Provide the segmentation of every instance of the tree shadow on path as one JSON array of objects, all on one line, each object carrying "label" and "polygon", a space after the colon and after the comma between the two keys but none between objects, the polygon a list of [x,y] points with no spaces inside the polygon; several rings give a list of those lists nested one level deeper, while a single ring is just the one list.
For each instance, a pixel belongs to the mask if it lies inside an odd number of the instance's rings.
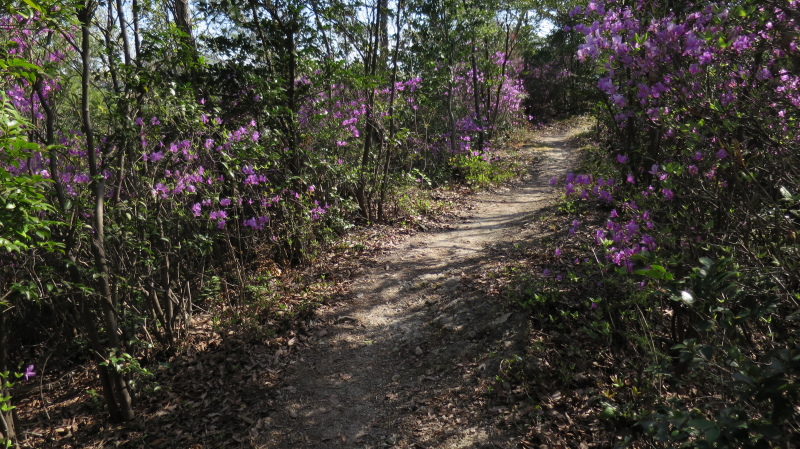
[{"label": "tree shadow on path", "polygon": [[318,343],[307,350],[291,365],[280,387],[282,400],[255,443],[257,447],[359,448],[370,447],[429,448],[462,448],[515,447],[516,432],[504,420],[510,398],[518,392],[505,391],[503,376],[513,376],[515,355],[524,353],[530,332],[529,323],[524,313],[507,311],[473,287],[473,281],[503,256],[486,250],[487,245],[496,244],[517,234],[530,215],[554,199],[549,183],[550,176],[563,176],[573,161],[567,133],[547,138],[535,150],[544,160],[517,188],[478,196],[474,214],[455,229],[416,236],[381,259],[353,284],[347,300],[320,311],[319,319],[327,324]]}]

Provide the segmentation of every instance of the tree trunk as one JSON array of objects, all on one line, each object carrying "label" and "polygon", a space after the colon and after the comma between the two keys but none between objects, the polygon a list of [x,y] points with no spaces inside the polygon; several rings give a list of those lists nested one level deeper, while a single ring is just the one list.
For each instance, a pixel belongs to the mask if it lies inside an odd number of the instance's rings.
[{"label": "tree trunk", "polygon": [[[11,409],[4,411],[0,411],[0,434],[8,441],[13,442],[15,448],[18,444],[16,418],[14,411],[16,409]],[[7,320],[6,315],[8,310],[0,311],[0,373],[8,372],[8,345],[7,336],[8,338]],[[11,406],[11,392],[5,386],[5,382],[14,382],[13,374],[10,378],[0,378],[0,393],[4,398],[8,398],[6,402],[0,402],[3,406]]]},{"label": "tree trunk", "polygon": [[[481,115],[481,109],[480,105],[481,101],[481,90],[478,81],[478,71],[477,58],[476,54],[478,50],[477,45],[477,40],[478,36],[474,34],[471,44],[470,58],[472,73],[473,101],[476,126],[479,130],[478,132],[477,151],[483,151],[484,133],[484,122]],[[470,9],[467,5],[466,0],[464,0],[463,3],[464,13],[468,16],[470,16]]]},{"label": "tree trunk", "polygon": [[391,150],[394,146],[394,142],[396,122],[394,115],[394,107],[397,87],[396,89],[398,66],[398,57],[400,45],[402,5],[402,0],[398,0],[395,27],[396,33],[395,46],[392,58],[392,72],[390,90],[389,110],[388,113],[390,122],[389,129],[388,142],[385,142],[386,147],[382,177],[383,177],[378,208],[378,216],[380,220],[385,220],[385,215],[384,208],[388,186],[389,169],[391,157]]},{"label": "tree trunk", "polygon": [[276,7],[273,5],[267,9],[274,23],[283,34],[283,48],[278,50],[284,52],[285,56],[278,59],[285,61],[285,75],[286,103],[289,110],[280,119],[284,135],[284,143],[287,149],[288,157],[286,163],[292,175],[299,176],[302,172],[303,159],[298,146],[299,139],[296,120],[298,105],[296,89],[297,65],[297,34],[300,22],[299,11],[291,6],[286,14],[281,15]]},{"label": "tree trunk", "polygon": [[388,48],[389,44],[388,27],[388,0],[378,0],[378,10],[379,14],[378,31],[378,37],[377,41],[380,52],[380,61],[386,61],[388,58]]},{"label": "tree trunk", "polygon": [[455,74],[451,64],[447,64],[450,66],[450,75],[448,81],[448,97],[447,104],[448,116],[450,127],[450,144],[451,154],[455,155],[458,152],[457,131],[455,116],[455,112],[453,108],[454,86],[454,78]]},{"label": "tree trunk", "polygon": [[126,66],[131,66],[131,56],[129,39],[127,31],[127,25],[125,20],[124,11],[123,7],[122,0],[116,0],[116,5],[118,18],[120,29],[120,34],[122,38],[123,44],[123,55]]},{"label": "tree trunk", "polygon": [[481,101],[480,88],[478,81],[478,71],[476,54],[477,48],[473,42],[471,54],[472,78],[475,115],[476,125],[479,129],[478,134],[477,151],[482,151],[484,144],[484,121],[482,120],[480,104]]},{"label": "tree trunk", "polygon": [[[370,198],[366,191],[369,183],[369,165],[372,148],[377,129],[374,116],[375,90],[371,82],[368,86],[369,90],[367,97],[364,144],[361,162],[361,171],[356,193],[356,198],[364,216],[368,220],[372,220],[372,206]],[[378,72],[380,50],[381,44],[381,27],[385,13],[381,6],[383,0],[378,0],[376,6],[376,14],[372,28],[369,51],[365,59],[365,75],[373,81]]]},{"label": "tree trunk", "polygon": [[255,1],[250,1],[250,9],[253,16],[253,22],[255,23],[256,31],[262,44],[262,51],[257,56],[261,58],[262,62],[266,63],[269,74],[274,74],[274,66],[269,51],[269,44],[264,31]]},{"label": "tree trunk", "polygon": [[302,166],[300,151],[298,147],[298,136],[296,122],[297,111],[296,84],[297,57],[296,50],[296,34],[294,18],[293,17],[286,35],[286,41],[289,61],[288,62],[288,81],[287,79],[288,102],[291,115],[288,120],[289,126],[289,149],[292,156],[292,174],[298,177],[301,173]]},{"label": "tree trunk", "polygon": [[[505,82],[505,77],[507,70],[508,61],[514,48],[514,43],[511,38],[510,25],[506,30],[504,50],[504,58],[501,68],[500,83],[497,88],[495,105],[490,124],[489,139],[493,138],[494,128],[498,120],[500,103],[502,96],[502,92]],[[528,14],[524,13],[520,17],[514,31],[514,36],[518,35]],[[490,96],[488,92],[486,96]]]},{"label": "tree trunk", "polygon": [[192,28],[189,10],[189,0],[173,0],[172,6],[175,24],[180,31],[184,34],[183,38],[184,44],[185,44],[194,51],[196,51],[195,43],[192,34]]},{"label": "tree trunk", "polygon": [[[55,113],[49,103],[45,98],[43,91],[43,78],[37,77],[34,87],[41,106],[45,113],[45,125],[46,139],[45,143],[47,148],[51,148],[55,143]],[[57,161],[57,154],[55,150],[51,149],[49,155],[49,167],[56,195],[61,211],[65,213],[66,201],[63,188],[59,174],[59,167]]]},{"label": "tree trunk", "polygon": [[[114,394],[111,380],[106,366],[99,365],[103,360],[97,357],[105,351],[98,336],[94,319],[88,312],[88,300],[83,294],[79,294],[80,301],[73,301],[81,310],[81,320],[86,331],[93,349],[101,383],[109,408],[109,413],[112,421],[119,421],[121,415]],[[70,222],[65,239],[65,252],[69,262],[67,269],[71,281],[77,285],[84,283],[78,268],[80,264],[75,254],[75,227],[74,220],[76,211],[73,211],[73,218]],[[46,143],[48,147],[55,143],[54,130],[55,114],[49,102],[45,99],[42,89],[42,80],[38,78],[35,87],[37,96],[41,105],[45,112],[46,124]],[[59,167],[55,150],[50,151],[50,172],[60,209],[62,213],[67,214],[67,202],[59,174]],[[0,371],[6,371],[5,366],[0,366]]]},{"label": "tree trunk", "polygon": [[[81,24],[82,41],[81,46],[82,67],[81,86],[81,103],[82,127],[86,142],[90,179],[90,189],[94,198],[93,233],[91,243],[95,271],[99,274],[98,281],[101,307],[109,345],[113,349],[122,350],[119,338],[119,329],[116,317],[116,303],[112,292],[110,275],[105,248],[104,231],[104,218],[105,180],[99,170],[89,103],[89,87],[91,83],[90,63],[91,59],[91,42],[90,27],[95,5],[91,0],[87,0],[78,11],[78,18]],[[130,420],[134,418],[130,394],[127,383],[120,373],[110,369],[109,373],[113,383],[121,420]]]},{"label": "tree trunk", "polygon": [[141,60],[140,58],[141,54],[140,33],[139,21],[139,17],[140,7],[137,0],[132,0],[132,10],[134,29],[134,37],[135,59],[138,66]]}]

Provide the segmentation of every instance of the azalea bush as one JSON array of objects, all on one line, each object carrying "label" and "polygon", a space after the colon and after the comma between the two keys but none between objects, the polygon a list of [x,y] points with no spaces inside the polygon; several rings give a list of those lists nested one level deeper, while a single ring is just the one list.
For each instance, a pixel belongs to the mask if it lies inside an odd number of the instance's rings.
[{"label": "azalea bush", "polygon": [[[595,58],[604,62],[596,87],[606,95],[602,106],[604,125],[609,134],[608,149],[622,165],[619,175],[631,184],[643,185],[664,202],[671,228],[682,228],[680,245],[696,259],[698,245],[687,245],[698,238],[710,240],[715,244],[737,248],[737,255],[768,270],[773,257],[783,265],[776,276],[797,272],[794,264],[786,259],[796,222],[789,211],[797,188],[796,147],[800,141],[797,125],[797,76],[792,73],[796,53],[797,25],[788,8],[748,3],[729,9],[724,5],[703,5],[664,15],[657,9],[638,11],[632,8],[591,3],[587,11],[591,24],[576,27],[588,37],[579,50],[578,58]],[[797,279],[783,279],[787,292],[797,290]]]},{"label": "azalea bush", "polygon": [[[566,195],[576,201],[593,201],[608,214],[605,226],[592,231],[596,245],[602,249],[599,269],[630,275],[629,288],[649,291],[648,319],[670,332],[648,338],[670,342],[665,348],[649,345],[655,362],[647,371],[669,382],[670,393],[688,384],[716,398],[712,404],[684,396],[658,401],[637,413],[640,429],[657,441],[696,447],[765,447],[797,436],[798,414],[790,405],[799,399],[796,314],[800,288],[797,196],[800,191],[800,147],[798,73],[800,25],[797,21],[798,2],[679,2],[592,2],[571,12],[585,21],[573,27],[585,39],[576,52],[579,59],[593,62],[597,71],[595,89],[601,96],[596,112],[604,138],[601,144],[606,156],[600,173],[567,176]],[[618,308],[635,307],[621,297]]]}]

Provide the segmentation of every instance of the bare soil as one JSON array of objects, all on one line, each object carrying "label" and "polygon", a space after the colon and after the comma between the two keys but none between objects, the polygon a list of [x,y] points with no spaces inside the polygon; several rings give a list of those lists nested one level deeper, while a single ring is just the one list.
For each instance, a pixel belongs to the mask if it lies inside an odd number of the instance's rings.
[{"label": "bare soil", "polygon": [[457,226],[415,235],[379,257],[359,276],[353,279],[345,300],[319,307],[309,330],[315,338],[291,360],[269,396],[270,414],[254,423],[249,444],[259,448],[496,448],[519,447],[521,431],[508,423],[504,399],[513,393],[504,390],[503,376],[511,376],[516,354],[524,353],[532,332],[527,315],[490,299],[475,284],[488,265],[506,256],[486,248],[517,237],[532,214],[553,202],[555,194],[548,184],[551,177],[565,175],[577,156],[568,139],[585,128],[550,131],[522,149],[541,160],[517,185],[478,194],[469,212]]}]

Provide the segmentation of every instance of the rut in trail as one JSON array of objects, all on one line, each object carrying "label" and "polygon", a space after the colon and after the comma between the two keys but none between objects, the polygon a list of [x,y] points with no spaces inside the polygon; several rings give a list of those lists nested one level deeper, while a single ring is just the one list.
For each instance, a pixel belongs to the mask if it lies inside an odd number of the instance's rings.
[{"label": "rut in trail", "polygon": [[255,446],[267,448],[476,448],[515,447],[513,430],[497,424],[486,401],[486,379],[494,377],[505,357],[524,352],[529,333],[528,322],[523,313],[510,313],[462,284],[462,278],[480,269],[486,262],[486,246],[508,240],[517,233],[528,215],[552,202],[554,195],[548,184],[550,177],[566,174],[573,161],[574,150],[566,142],[582,128],[546,134],[522,151],[533,151],[542,161],[513,189],[478,196],[472,214],[454,229],[416,235],[386,255],[353,282],[348,300],[320,310],[318,320],[332,324],[320,332],[318,343],[300,353],[289,366],[272,400],[275,407]]}]

